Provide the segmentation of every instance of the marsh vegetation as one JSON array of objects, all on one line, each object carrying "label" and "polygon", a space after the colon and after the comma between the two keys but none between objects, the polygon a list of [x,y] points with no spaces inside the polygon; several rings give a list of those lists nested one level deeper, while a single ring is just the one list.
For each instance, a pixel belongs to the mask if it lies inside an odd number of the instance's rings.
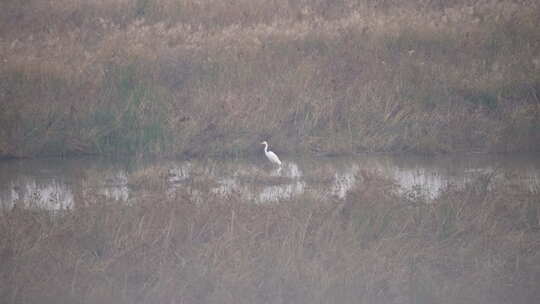
[{"label": "marsh vegetation", "polygon": [[[387,152],[441,155],[459,152],[536,152],[540,150],[540,2],[531,0],[442,1],[308,0],[196,0],[54,0],[1,0],[0,7],[0,302],[5,303],[372,303],[376,304],[479,303],[540,303],[540,199],[537,154],[519,170],[502,170],[497,166],[471,166],[465,174],[441,184],[440,171],[419,170],[421,179],[432,180],[436,193],[415,186],[415,173],[390,176],[382,171],[348,161],[338,169],[320,156],[362,158],[358,152]],[[80,156],[88,154],[140,161],[153,157],[163,162],[190,159],[183,166],[148,165],[131,167],[80,166],[58,179],[40,185],[38,176],[51,177],[55,170],[40,170],[39,161],[66,165],[77,158],[42,159],[48,156]],[[268,140],[284,162],[283,173],[262,165],[261,140]],[[445,166],[456,169],[456,161]]]},{"label": "marsh vegetation", "polygon": [[173,192],[163,191],[166,179],[157,169],[136,173],[134,180],[145,180],[146,187],[135,204],[125,204],[97,193],[86,193],[85,199],[74,208],[53,212],[37,208],[1,208],[0,213],[0,296],[8,303],[370,303],[535,303],[539,301],[540,259],[539,192],[483,174],[462,188],[448,187],[431,203],[395,194],[396,183],[371,172],[361,171],[357,177],[363,181],[355,185],[343,199],[324,199],[308,194],[269,204],[257,204],[243,199],[234,192],[224,196],[201,190],[202,199],[195,200],[186,186],[176,187]]},{"label": "marsh vegetation", "polygon": [[[446,161],[394,161],[393,169],[380,166],[389,160],[373,159],[359,160],[328,158],[293,162],[287,159],[281,172],[259,163],[265,155],[252,161],[223,161],[145,162],[141,164],[99,163],[94,160],[18,160],[0,165],[0,296],[7,303],[312,303],[535,303],[539,301],[540,266],[540,163],[527,158],[510,166],[496,166],[494,161],[478,165],[479,161],[447,159],[448,172],[439,166]],[[6,200],[5,193],[17,193]],[[421,172],[417,180],[410,176]]]},{"label": "marsh vegetation", "polygon": [[0,3],[0,156],[29,156],[90,153],[107,154],[202,155],[243,155],[252,153],[260,140],[270,140],[277,152],[292,152],[336,154],[363,151],[410,151],[428,153],[467,151],[538,151],[540,140],[540,9],[537,1],[392,1],[218,1],[78,1],[21,1],[7,0]]}]

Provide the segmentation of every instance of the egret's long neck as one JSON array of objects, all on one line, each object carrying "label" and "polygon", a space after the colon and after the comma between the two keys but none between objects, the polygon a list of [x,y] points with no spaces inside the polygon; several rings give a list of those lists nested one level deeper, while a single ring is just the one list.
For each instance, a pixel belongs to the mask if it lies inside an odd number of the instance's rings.
[{"label": "egret's long neck", "polygon": [[268,151],[267,152],[268,146],[268,145],[269,144],[265,143],[264,142],[265,148],[264,150],[266,154]]}]

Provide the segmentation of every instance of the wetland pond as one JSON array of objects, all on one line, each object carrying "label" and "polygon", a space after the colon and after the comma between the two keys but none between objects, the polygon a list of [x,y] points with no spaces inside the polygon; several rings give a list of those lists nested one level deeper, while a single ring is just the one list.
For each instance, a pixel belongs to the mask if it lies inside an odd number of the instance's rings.
[{"label": "wetland pond", "polygon": [[428,201],[435,198],[448,187],[463,187],[469,182],[485,174],[492,174],[497,178],[526,187],[532,191],[540,191],[540,154],[488,155],[480,154],[427,157],[415,155],[374,155],[366,154],[347,157],[313,157],[305,158],[283,157],[283,165],[281,169],[272,166],[262,155],[249,160],[215,159],[185,160],[116,160],[100,158],[68,158],[8,160],[0,161],[0,207],[7,208],[21,205],[27,208],[40,208],[54,210],[73,208],[87,199],[91,195],[95,198],[105,198],[122,202],[136,202],[141,195],[141,189],[149,188],[158,180],[160,190],[172,196],[181,188],[195,201],[203,199],[207,194],[225,198],[235,196],[246,202],[259,203],[275,203],[287,201],[305,195],[323,200],[327,199],[338,200],[345,199],[349,190],[362,183],[361,172],[374,172],[395,182],[398,193]]}]

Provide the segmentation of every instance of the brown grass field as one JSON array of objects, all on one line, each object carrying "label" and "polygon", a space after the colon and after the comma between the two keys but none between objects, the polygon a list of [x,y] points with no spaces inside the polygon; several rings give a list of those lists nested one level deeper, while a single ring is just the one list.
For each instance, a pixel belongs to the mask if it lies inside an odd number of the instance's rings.
[{"label": "brown grass field", "polygon": [[395,185],[373,173],[361,173],[362,183],[349,193],[345,201],[322,201],[310,196],[274,204],[256,204],[239,200],[234,194],[225,198],[208,194],[198,203],[193,202],[187,190],[180,188],[170,197],[161,188],[165,183],[162,176],[146,171],[145,178],[152,187],[145,190],[137,204],[128,205],[89,195],[72,210],[53,212],[18,208],[0,210],[0,297],[2,303],[273,303],[480,303],[538,303],[540,299],[540,227],[539,193],[495,180],[489,175],[480,177],[461,190],[449,188],[433,203],[401,197],[390,191]]},{"label": "brown grass field", "polygon": [[471,1],[314,0],[310,1],[262,0],[110,0],[92,1],[70,0],[2,0],[0,7],[0,157],[16,157],[81,154],[135,154],[204,156],[250,154],[261,139],[269,140],[280,152],[328,154],[368,151],[417,152],[425,153],[538,151],[540,146],[540,9],[538,1],[501,0]]}]

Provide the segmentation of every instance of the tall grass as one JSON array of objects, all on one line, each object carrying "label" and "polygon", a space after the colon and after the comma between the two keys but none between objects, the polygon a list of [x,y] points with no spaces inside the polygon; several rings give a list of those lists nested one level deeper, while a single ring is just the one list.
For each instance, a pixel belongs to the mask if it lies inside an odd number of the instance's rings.
[{"label": "tall grass", "polygon": [[60,213],[24,209],[2,210],[0,218],[0,294],[5,303],[172,303],[512,303],[537,303],[540,298],[538,270],[540,259],[538,193],[495,181],[489,176],[482,177],[460,190],[450,188],[433,203],[427,204],[418,199],[412,200],[392,194],[393,183],[370,173],[363,173],[361,184],[349,194],[344,202],[323,202],[308,196],[278,204],[258,205],[242,201],[233,194],[226,199],[208,194],[196,204],[181,187],[172,195],[166,195],[158,187],[165,182],[159,173],[145,172],[144,176],[153,186],[137,204],[128,206],[88,196],[73,209]]},{"label": "tall grass", "polygon": [[472,4],[468,1],[414,1],[401,4],[390,1],[308,1],[301,4],[288,1],[93,1],[64,0],[47,3],[39,1],[2,1],[0,53],[1,68],[0,156],[83,153],[134,153],[204,155],[249,153],[261,138],[270,139],[278,149],[289,152],[343,153],[361,151],[412,151],[432,153],[463,151],[538,151],[539,135],[540,56],[538,3],[534,1],[491,1]]}]

